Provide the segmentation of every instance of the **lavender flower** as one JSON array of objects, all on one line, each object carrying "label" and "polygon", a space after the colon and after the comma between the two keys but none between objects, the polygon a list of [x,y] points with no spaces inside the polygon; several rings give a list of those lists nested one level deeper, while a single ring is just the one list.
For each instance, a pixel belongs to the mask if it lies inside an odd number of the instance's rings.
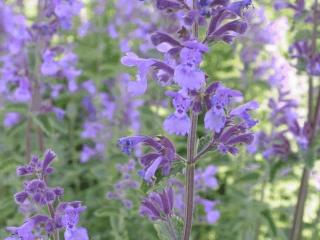
[{"label": "lavender flower", "polygon": [[[76,240],[74,239],[85,240],[89,239],[86,229],[84,228],[77,227],[79,220],[79,214],[85,210],[85,207],[81,206],[81,202],[75,202],[61,203],[55,208],[57,200],[63,196],[63,189],[59,187],[48,187],[48,175],[52,173],[53,169],[50,165],[57,155],[51,150],[47,150],[42,162],[38,157],[34,156],[28,165],[19,167],[17,169],[18,176],[31,176],[32,180],[26,180],[24,184],[24,190],[15,194],[16,203],[21,206],[22,210],[26,205],[33,205],[36,207],[29,206],[28,209],[30,217],[26,218],[25,223],[18,227],[8,227],[7,229],[13,236],[5,239],[32,239],[48,237],[53,234],[59,234],[59,230],[65,229],[65,239]],[[46,205],[50,212],[50,216],[43,214],[43,209]]]},{"label": "lavender flower", "polygon": [[142,145],[151,147],[155,151],[146,154],[140,157],[141,164],[144,166],[144,170],[140,171],[140,176],[146,181],[151,181],[155,174],[157,170],[161,168],[163,175],[168,175],[170,171],[172,163],[176,160],[175,151],[174,146],[168,138],[161,136],[157,137],[139,136],[134,136],[130,137],[126,137],[118,139],[118,145],[122,152],[128,154],[128,155],[132,152],[134,147],[141,143]]},{"label": "lavender flower", "polygon": [[169,188],[164,190],[160,193],[154,192],[150,193],[142,202],[140,208],[140,214],[147,217],[151,220],[154,221],[159,220],[168,221],[168,217],[169,218],[172,216],[173,212],[173,206],[174,200],[173,189]]},{"label": "lavender flower", "polygon": [[173,98],[173,104],[175,108],[176,109],[174,113],[168,116],[165,120],[163,124],[164,129],[170,134],[185,135],[188,133],[191,125],[191,122],[189,117],[187,113],[190,107],[191,102],[188,96],[182,91],[178,92],[180,93],[172,92],[167,92],[167,95]]},{"label": "lavender flower", "polygon": [[18,124],[21,120],[21,114],[17,112],[8,112],[10,113],[6,113],[3,121],[3,126],[6,128],[10,128]]}]

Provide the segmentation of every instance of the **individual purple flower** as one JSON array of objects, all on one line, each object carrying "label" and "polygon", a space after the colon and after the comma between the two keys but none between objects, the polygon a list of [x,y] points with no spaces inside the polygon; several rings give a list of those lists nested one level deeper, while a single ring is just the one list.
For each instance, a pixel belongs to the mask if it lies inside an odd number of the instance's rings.
[{"label": "individual purple flower", "polygon": [[[198,90],[204,85],[205,81],[205,73],[200,70],[199,65],[202,60],[202,53],[199,48],[188,48],[186,47],[181,50],[180,55],[180,59],[181,63],[175,67],[174,75],[173,79],[180,87],[192,90]],[[194,46],[198,47],[200,46],[196,45]]]},{"label": "individual purple flower", "polygon": [[190,107],[191,103],[191,101],[188,97],[183,91],[177,92],[171,92],[169,91],[165,94],[173,98],[173,105],[175,109],[175,112],[167,117],[164,122],[163,126],[166,131],[171,134],[181,135],[185,135],[189,132],[191,125],[191,121],[188,115],[188,111]]},{"label": "individual purple flower", "polygon": [[150,193],[142,202],[140,208],[140,215],[148,217],[149,219],[153,221],[160,220],[167,221],[173,214],[173,207],[174,199],[173,190],[170,186],[169,188],[164,190],[160,193],[154,192]]},{"label": "individual purple flower", "polygon": [[143,94],[146,91],[147,87],[147,75],[149,71],[151,66],[155,63],[155,61],[151,59],[145,59],[139,58],[136,54],[129,52],[126,56],[122,57],[121,62],[123,65],[131,67],[137,67],[138,71],[137,78],[135,82],[130,82],[129,86],[128,87],[128,91],[134,95],[134,96]]},{"label": "individual purple flower", "polygon": [[140,170],[140,175],[145,181],[150,182],[154,176],[157,170],[161,168],[163,175],[168,175],[170,171],[172,163],[176,160],[176,153],[175,148],[171,141],[167,138],[162,136],[157,137],[141,136],[134,136],[130,137],[126,137],[118,139],[118,145],[122,152],[129,154],[133,151],[134,147],[141,143],[142,145],[151,147],[154,151],[146,154],[140,157],[141,164],[145,167],[141,172]]},{"label": "individual purple flower", "polygon": [[226,108],[230,107],[230,104],[234,102],[238,99],[242,99],[242,95],[239,91],[228,88],[225,87],[220,84],[219,84],[215,87],[214,94],[209,94],[208,90],[206,94],[212,95],[212,96],[207,104],[210,110],[206,113],[205,118],[205,127],[218,133],[223,129],[226,123],[227,119]]},{"label": "individual purple flower", "polygon": [[57,62],[58,61],[55,61],[56,54],[52,51],[50,50],[46,50],[43,55],[43,62],[41,66],[41,73],[45,76],[53,76],[57,74],[59,70],[59,66]]},{"label": "individual purple flower", "polygon": [[257,124],[258,122],[257,120],[253,120],[249,113],[249,111],[255,110],[258,109],[259,105],[256,101],[250,101],[231,110],[230,115],[231,117],[234,116],[238,117],[244,120],[247,125],[248,128],[251,128]]},{"label": "individual purple flower", "polygon": [[241,34],[242,34],[246,31],[247,27],[247,23],[240,19],[233,20],[226,23],[225,24],[226,20],[229,20],[235,18],[236,14],[233,12],[224,8],[220,8],[222,9],[217,10],[213,16],[212,15],[211,21],[209,25],[205,42],[209,43],[212,42],[221,40],[227,43],[231,43],[234,39],[236,37]]},{"label": "individual purple flower", "polygon": [[20,124],[21,118],[21,114],[17,112],[10,112],[5,114],[3,122],[3,126],[6,128],[10,128],[18,124],[19,122]]}]

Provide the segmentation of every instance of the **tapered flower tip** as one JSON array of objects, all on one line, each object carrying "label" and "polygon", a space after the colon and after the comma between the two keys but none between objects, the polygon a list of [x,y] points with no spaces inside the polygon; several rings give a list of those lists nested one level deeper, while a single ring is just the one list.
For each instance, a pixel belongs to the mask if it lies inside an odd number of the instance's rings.
[{"label": "tapered flower tip", "polygon": [[171,134],[180,135],[184,136],[184,135],[188,134],[189,131],[191,126],[191,121],[189,117],[185,114],[185,116],[180,118],[175,115],[176,114],[172,114],[166,118],[163,124],[163,128],[169,133]]},{"label": "tapered flower tip", "polygon": [[50,149],[46,151],[43,162],[42,167],[43,172],[46,173],[46,171],[48,167],[55,158],[56,156],[55,152]]},{"label": "tapered flower tip", "polygon": [[149,137],[141,136],[132,136],[128,137],[123,137],[119,139],[117,145],[124,154],[130,155],[132,152],[135,146],[140,143],[146,140]]},{"label": "tapered flower tip", "polygon": [[15,194],[14,197],[17,204],[21,204],[27,199],[28,195],[26,192],[19,192]]},{"label": "tapered flower tip", "polygon": [[125,53],[127,54],[121,58],[121,63],[126,66],[132,67],[137,65],[137,61],[139,61],[139,58],[135,53],[131,52],[127,52],[129,53]]}]

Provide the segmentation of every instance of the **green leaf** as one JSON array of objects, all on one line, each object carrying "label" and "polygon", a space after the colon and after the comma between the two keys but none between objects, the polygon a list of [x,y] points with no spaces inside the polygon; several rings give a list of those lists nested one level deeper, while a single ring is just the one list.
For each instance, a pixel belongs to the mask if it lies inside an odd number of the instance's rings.
[{"label": "green leaf", "polygon": [[272,232],[273,236],[277,236],[277,229],[274,221],[270,211],[269,209],[266,209],[261,212],[263,216],[264,216],[267,221]]},{"label": "green leaf", "polygon": [[42,115],[37,115],[39,116],[32,116],[33,121],[35,125],[41,129],[46,135],[50,136],[50,131],[49,127],[50,129],[49,123],[47,117]]},{"label": "green leaf", "polygon": [[207,135],[202,137],[198,139],[198,152],[199,152],[205,147],[208,145],[212,138],[211,134],[209,134]]},{"label": "green leaf", "polygon": [[259,180],[260,174],[257,172],[251,172],[247,174],[244,174],[246,175],[240,177],[236,182],[238,183],[241,182],[256,181],[257,181],[258,178]]},{"label": "green leaf", "polygon": [[118,206],[108,205],[110,206],[106,206],[96,210],[94,213],[95,216],[99,218],[103,218],[111,216],[117,216],[119,213],[119,208]]},{"label": "green leaf", "polygon": [[183,228],[183,223],[182,219],[176,216],[172,216],[170,220],[170,223],[163,221],[157,221],[154,225],[155,228],[157,232],[158,236],[160,240],[179,240],[182,238]]}]

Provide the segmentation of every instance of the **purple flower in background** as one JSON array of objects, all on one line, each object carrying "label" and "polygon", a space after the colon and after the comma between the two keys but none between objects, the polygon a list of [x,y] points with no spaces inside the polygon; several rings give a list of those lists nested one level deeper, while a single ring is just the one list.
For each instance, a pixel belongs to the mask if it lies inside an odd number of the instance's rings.
[{"label": "purple flower in background", "polygon": [[170,186],[169,188],[164,190],[160,193],[154,192],[150,193],[142,202],[140,208],[140,214],[147,217],[151,220],[154,221],[159,220],[168,221],[168,220],[173,214],[173,209],[174,197],[173,190]]},{"label": "purple flower in background", "polygon": [[133,176],[132,176],[135,171],[135,166],[136,164],[134,160],[129,160],[128,163],[124,164],[118,164],[117,167],[118,172],[121,174],[121,179],[113,185],[114,191],[112,192],[108,192],[107,194],[107,198],[111,200],[117,200],[121,201],[124,206],[129,209],[130,209],[134,206],[133,205],[132,201],[128,199],[127,194],[129,189],[138,189],[139,185],[139,183],[133,179]]},{"label": "purple flower in background", "polygon": [[183,91],[177,92],[171,92],[169,91],[165,94],[173,98],[173,105],[175,109],[175,112],[167,117],[164,122],[163,126],[166,131],[171,134],[181,135],[185,135],[188,133],[191,126],[191,121],[188,115],[188,111],[190,107],[191,103],[190,99],[188,97]]},{"label": "purple flower in background", "polygon": [[213,224],[217,222],[217,221],[220,217],[220,212],[214,208],[217,202],[205,199],[200,199],[199,201],[203,206],[206,213],[206,220],[209,224]]},{"label": "purple flower in background", "polygon": [[10,112],[5,114],[3,122],[3,126],[6,128],[10,128],[18,124],[19,122],[20,124],[21,118],[21,114],[17,112]]},{"label": "purple flower in background", "polygon": [[203,170],[201,169],[197,169],[195,177],[195,184],[197,187],[197,189],[205,188],[216,189],[218,186],[218,182],[215,176],[217,172],[217,168],[213,165],[209,165],[208,167]]},{"label": "purple flower in background", "polygon": [[[218,220],[220,216],[220,212],[214,208],[218,202],[216,201],[207,199],[202,197],[201,194],[203,192],[212,191],[218,188],[218,181],[216,178],[217,169],[214,165],[210,165],[204,169],[198,168],[195,173],[195,203],[196,207],[203,207],[205,212],[204,216],[201,215],[197,217],[200,222],[205,222],[209,224],[214,224]],[[184,216],[184,197],[185,199],[184,184],[180,180],[173,178],[169,179],[169,183],[173,185],[175,190],[174,207],[176,211],[176,214],[182,217]]]},{"label": "purple flower in background", "polygon": [[162,136],[155,137],[141,136],[133,136],[131,137],[126,137],[118,139],[118,145],[123,153],[130,154],[137,145],[141,143],[142,145],[151,147],[154,151],[146,154],[140,157],[141,164],[145,167],[141,172],[140,170],[140,175],[145,181],[150,182],[154,176],[157,170],[161,168],[163,175],[168,175],[170,171],[172,163],[176,160],[176,155],[175,148],[171,141],[167,138]]},{"label": "purple flower in background", "polygon": [[84,145],[83,149],[82,150],[80,158],[80,162],[83,163],[87,162],[98,153],[97,152],[96,150],[92,148],[87,145]]},{"label": "purple flower in background", "polygon": [[63,29],[70,29],[71,25],[72,18],[77,15],[78,15],[82,7],[82,5],[81,1],[75,0],[71,1],[65,0],[61,0],[56,2],[54,8],[54,12],[57,17],[59,20],[60,24]]}]

